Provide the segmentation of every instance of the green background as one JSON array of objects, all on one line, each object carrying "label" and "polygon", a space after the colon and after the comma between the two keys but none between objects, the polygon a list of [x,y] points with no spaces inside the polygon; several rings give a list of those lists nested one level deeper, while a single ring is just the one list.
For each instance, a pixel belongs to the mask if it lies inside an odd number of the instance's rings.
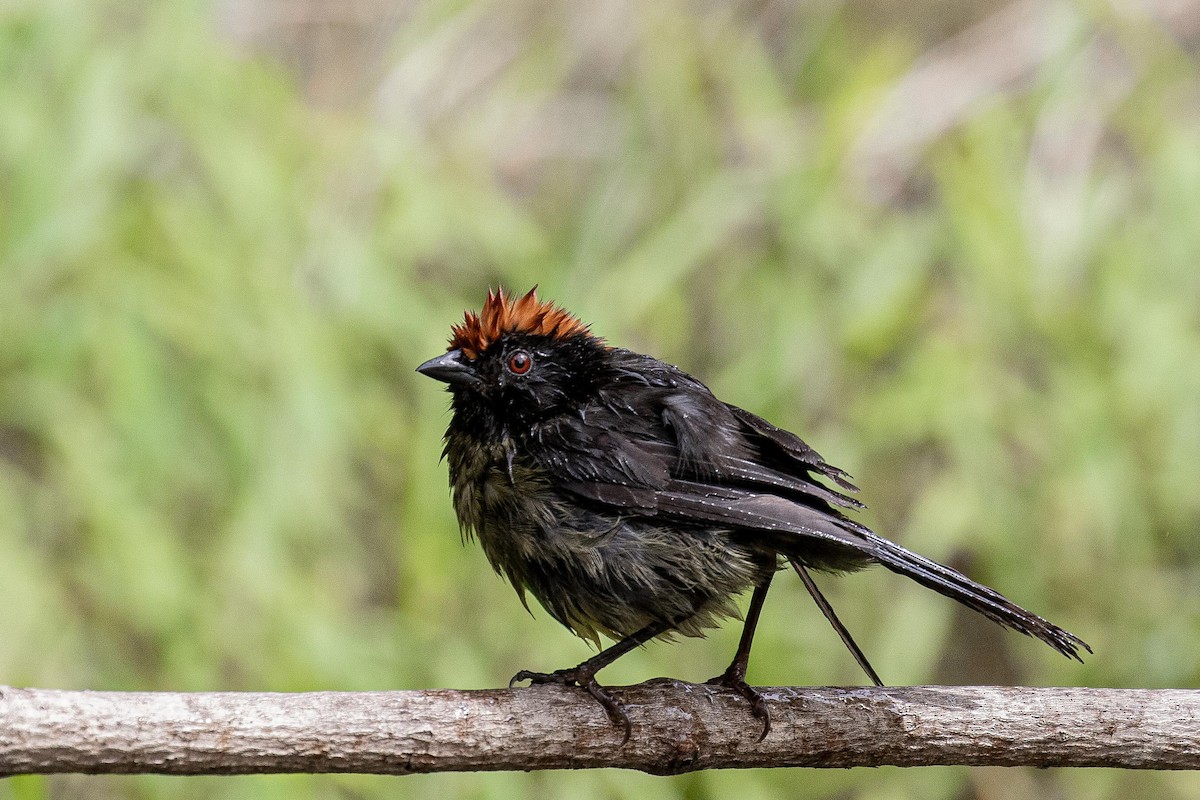
[{"label": "green background", "polygon": [[[590,651],[538,609],[532,620],[474,546],[461,547],[439,455],[448,397],[412,368],[443,349],[450,325],[498,283],[520,292],[535,283],[613,343],[656,354],[705,380],[718,395],[798,432],[864,486],[865,522],[915,549],[956,566],[1084,637],[1097,651],[1082,667],[881,569],[821,583],[887,682],[1192,687],[1200,677],[1200,83],[1195,3],[1159,19],[1139,3],[979,4],[466,2],[316,4],[17,1],[0,4],[0,684],[131,690],[306,690],[500,686],[518,669],[568,666]],[[1108,770],[941,769],[722,771],[663,779],[625,772],[360,777],[23,777],[0,782],[0,798],[522,798],[526,797],[825,798],[1196,797],[1197,777]],[[748,677],[758,684],[861,684],[862,676],[796,580],[781,576],[767,606]],[[739,625],[705,639],[650,645],[602,673],[613,684],[666,674],[701,681],[729,662]]]}]

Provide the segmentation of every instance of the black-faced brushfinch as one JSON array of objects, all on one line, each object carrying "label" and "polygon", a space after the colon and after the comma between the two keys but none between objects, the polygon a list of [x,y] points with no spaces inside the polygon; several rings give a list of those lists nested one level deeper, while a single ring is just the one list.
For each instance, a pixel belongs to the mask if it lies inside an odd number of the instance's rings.
[{"label": "black-faced brushfinch", "polygon": [[697,378],[654,358],[603,344],[578,318],[530,293],[518,298],[490,292],[480,315],[470,312],[453,330],[448,352],[421,365],[418,372],[449,384],[453,413],[444,441],[455,510],[464,533],[477,537],[492,566],[512,583],[523,600],[529,591],[557,621],[598,646],[600,633],[618,642],[575,667],[550,673],[519,672],[513,679],[578,686],[590,693],[629,737],[629,716],[612,694],[596,682],[596,672],[633,648],[663,634],[697,635],[737,612],[734,597],[753,589],[739,648],[729,668],[711,682],[726,685],[747,698],[765,737],[771,728],[768,704],[744,679],[755,626],[774,573],[789,563],[866,673],[878,686],[882,683],[812,580],[808,570],[843,572],[878,563],[977,611],[993,621],[1039,639],[1077,660],[1084,641],[957,572],[883,538],[842,513],[862,505],[848,496],[849,478],[796,436],[747,411],[718,400]]}]

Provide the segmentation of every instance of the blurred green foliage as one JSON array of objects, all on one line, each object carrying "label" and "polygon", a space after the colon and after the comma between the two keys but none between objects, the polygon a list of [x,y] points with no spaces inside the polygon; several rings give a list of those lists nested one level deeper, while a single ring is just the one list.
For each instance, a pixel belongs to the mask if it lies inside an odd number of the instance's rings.
[{"label": "blurred green foliage", "polygon": [[[612,341],[664,357],[705,379],[719,395],[797,431],[860,481],[877,530],[964,570],[1086,638],[1097,651],[1083,668],[878,570],[822,583],[888,683],[1001,682],[1110,686],[1195,686],[1200,677],[1200,90],[1194,51],[1154,21],[1085,4],[1060,7],[1064,37],[1017,91],[991,91],[925,140],[882,203],[861,173],[872,141],[889,146],[888,100],[922,54],[919,41],[869,25],[862,7],[646,3],[606,13],[587,4],[432,2],[407,8],[370,99],[341,108],[309,104],[282,65],[219,37],[204,4],[17,0],[0,8],[0,682],[17,685],[138,690],[299,690],[499,686],[518,668],[553,668],[581,661],[587,648],[538,611],[531,620],[474,547],[461,549],[438,456],[447,397],[411,369],[442,348],[451,324],[498,282],[520,291],[535,283]],[[193,779],[30,777],[0,782],[0,797],[468,797],[887,798],[1196,796],[1195,777],[1094,771],[887,770],[713,772],[667,779],[622,773]],[[861,683],[861,675],[796,581],[779,581],[761,626],[749,677],[760,684]],[[650,645],[604,673],[613,684],[666,674],[699,681],[722,670],[736,644],[736,624],[704,641]]]}]

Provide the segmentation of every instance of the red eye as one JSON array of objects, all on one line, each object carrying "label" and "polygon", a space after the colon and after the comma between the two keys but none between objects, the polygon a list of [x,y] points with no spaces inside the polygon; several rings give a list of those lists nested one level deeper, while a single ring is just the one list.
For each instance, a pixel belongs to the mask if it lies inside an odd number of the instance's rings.
[{"label": "red eye", "polygon": [[526,374],[530,369],[532,365],[532,359],[528,353],[522,350],[519,350],[512,353],[509,357],[507,366],[512,373],[518,375]]}]

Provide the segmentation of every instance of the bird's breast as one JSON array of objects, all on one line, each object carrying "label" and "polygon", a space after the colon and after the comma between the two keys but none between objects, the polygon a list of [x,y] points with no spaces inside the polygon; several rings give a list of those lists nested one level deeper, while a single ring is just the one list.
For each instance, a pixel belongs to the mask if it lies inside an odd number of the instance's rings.
[{"label": "bird's breast", "polygon": [[483,444],[468,437],[459,442],[450,437],[447,448],[454,507],[460,524],[466,533],[478,537],[493,565],[500,569],[519,557],[527,556],[541,537],[540,532],[553,526],[557,513],[550,498],[548,481],[543,472],[518,455],[512,442],[505,439]]}]

